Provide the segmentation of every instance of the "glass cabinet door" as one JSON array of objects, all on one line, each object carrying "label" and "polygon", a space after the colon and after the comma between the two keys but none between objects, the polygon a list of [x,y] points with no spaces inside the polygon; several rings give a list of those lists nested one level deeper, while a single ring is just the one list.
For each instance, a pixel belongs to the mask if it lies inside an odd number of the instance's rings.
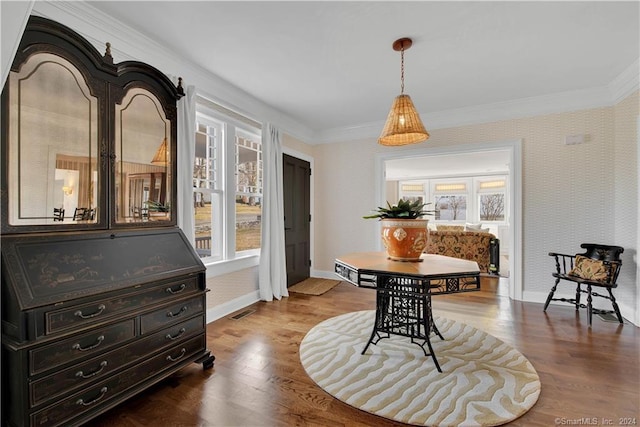
[{"label": "glass cabinet door", "polygon": [[37,226],[94,223],[98,221],[100,177],[98,171],[98,126],[99,100],[92,93],[81,71],[66,59],[51,53],[38,53],[29,57],[19,70],[10,73],[6,87],[8,99],[7,162],[7,220],[10,226]]},{"label": "glass cabinet door", "polygon": [[172,182],[171,169],[171,121],[167,119],[161,104],[156,96],[144,88],[134,88],[128,90],[121,103],[115,106],[115,120],[116,169],[115,186],[115,222],[119,224],[131,223],[171,221],[172,216],[171,195]]}]

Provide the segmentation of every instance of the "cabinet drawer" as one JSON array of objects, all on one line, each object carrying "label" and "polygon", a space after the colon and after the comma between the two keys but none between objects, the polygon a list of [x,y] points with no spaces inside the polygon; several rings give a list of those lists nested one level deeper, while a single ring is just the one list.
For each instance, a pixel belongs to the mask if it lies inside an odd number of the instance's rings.
[{"label": "cabinet drawer", "polygon": [[53,344],[43,346],[29,351],[30,371],[31,374],[36,374],[62,364],[68,363],[74,360],[100,353],[116,345],[127,341],[135,336],[135,325],[134,318],[123,322],[99,328],[91,332],[75,336],[58,342]]},{"label": "cabinet drawer", "polygon": [[200,296],[169,305],[150,313],[141,316],[141,334],[149,333],[157,329],[162,328],[171,323],[182,320],[200,313],[203,311],[203,306],[204,296]]},{"label": "cabinet drawer", "polygon": [[86,386],[134,362],[167,346],[174,345],[180,341],[190,337],[197,333],[204,334],[204,317],[200,316],[167,328],[151,335],[145,339],[141,339],[64,370],[30,383],[29,387],[30,395],[30,406],[34,407],[63,394],[67,394],[77,388]]},{"label": "cabinet drawer", "polygon": [[154,376],[166,371],[168,373],[180,367],[194,355],[204,350],[205,346],[205,335],[191,339],[169,349],[146,361],[92,386],[31,415],[31,424],[43,427],[60,425],[80,416],[84,413],[96,410],[130,388],[140,385]]},{"label": "cabinet drawer", "polygon": [[162,302],[178,295],[185,295],[199,291],[197,277],[186,277],[182,280],[176,280],[151,289],[136,293],[119,296],[104,300],[48,312],[45,314],[46,322],[45,333],[50,334],[99,322],[121,313]]}]

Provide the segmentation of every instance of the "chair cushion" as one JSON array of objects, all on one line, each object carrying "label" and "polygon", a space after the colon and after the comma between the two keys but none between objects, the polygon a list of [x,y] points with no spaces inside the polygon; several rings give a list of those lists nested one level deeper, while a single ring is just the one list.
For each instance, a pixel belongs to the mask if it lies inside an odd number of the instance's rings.
[{"label": "chair cushion", "polygon": [[576,276],[587,280],[602,281],[607,281],[607,269],[602,261],[589,258],[578,254],[575,258],[574,266],[568,274],[572,276]]}]

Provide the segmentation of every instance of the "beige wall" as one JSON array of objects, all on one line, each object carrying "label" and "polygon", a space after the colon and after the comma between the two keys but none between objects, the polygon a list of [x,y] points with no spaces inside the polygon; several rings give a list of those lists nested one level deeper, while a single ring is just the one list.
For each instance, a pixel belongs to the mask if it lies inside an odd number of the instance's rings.
[{"label": "beige wall", "polygon": [[386,181],[385,196],[386,194],[386,201],[391,204],[394,204],[400,199],[399,194],[399,181]]},{"label": "beige wall", "polygon": [[290,149],[303,154],[312,158],[313,154],[313,146],[305,143],[287,134],[284,134],[283,139],[283,149]]},{"label": "beige wall", "polygon": [[[206,283],[207,287],[210,291],[207,295],[207,312],[217,307],[229,305],[232,312],[239,307],[233,303],[236,299],[249,295],[258,293],[258,267],[251,267],[223,275],[207,278]],[[226,312],[220,314],[224,315],[229,314]]]},{"label": "beige wall", "polygon": [[[627,228],[635,231],[637,214],[637,169],[634,139],[636,125],[638,96],[637,92],[617,106],[429,131],[432,137],[425,143],[435,147],[522,139],[523,210],[523,238],[521,244],[523,248],[523,290],[536,297],[546,295],[552,283],[550,277],[553,265],[548,255],[549,251],[577,252],[582,242],[599,242],[607,244],[624,244],[628,253],[635,253],[636,239],[631,236],[621,236]],[[380,147],[374,139],[361,141],[327,144],[315,146],[316,221],[315,226],[315,265],[317,270],[332,271],[334,258],[344,253],[378,249],[376,222],[360,218],[376,205],[376,188],[374,166],[376,154],[392,150],[416,149],[414,147]],[[565,136],[584,133],[587,142],[579,145],[564,145]],[[624,287],[635,288],[635,278],[625,272]],[[630,199],[619,202],[627,213],[621,214],[615,205],[619,198]],[[632,259],[627,259],[629,273],[636,268]]]},{"label": "beige wall", "polygon": [[[242,307],[245,301],[251,303],[257,300],[259,287],[258,280],[258,266],[244,269],[230,273],[207,278],[207,286],[210,290],[207,296],[207,309],[210,320],[226,315]],[[283,148],[288,148],[297,152],[308,156],[312,156],[313,146],[306,144],[291,136],[283,134]]]},{"label": "beige wall", "polygon": [[[619,280],[620,285],[614,294],[621,304],[637,304],[639,298],[637,282],[637,274],[638,210],[638,123],[640,116],[640,98],[637,91],[633,96],[627,98],[614,107],[615,126],[614,173],[615,187],[614,241],[625,248],[623,255],[623,266],[620,273]],[[636,324],[640,323],[640,313],[636,313]]]},{"label": "beige wall", "polygon": [[[625,263],[618,292],[622,304],[636,304],[635,259],[637,247],[637,138],[638,92],[614,107],[520,119],[446,129],[430,130],[432,138],[424,144],[439,146],[523,139],[523,229],[524,285],[526,289],[546,294],[549,286],[549,250],[575,251],[579,243],[590,240],[624,245],[625,249]],[[377,248],[377,227],[375,221],[362,219],[376,204],[376,189],[374,163],[375,153],[404,149],[380,147],[373,138],[363,141],[310,146],[285,135],[284,146],[314,158],[314,269],[332,272],[334,258],[343,253]],[[122,49],[127,52],[120,60],[135,59],[150,63],[168,73],[192,76],[190,82],[208,93],[219,93],[248,111],[262,111],[265,121],[280,116],[255,99],[248,100],[245,94],[230,88],[226,84],[189,67],[183,59],[160,54],[140,43],[127,44],[123,39]],[[81,13],[70,13],[64,8],[52,7],[46,2],[37,2],[42,14],[73,28],[97,41],[112,40],[111,29],[98,28]],[[255,268],[207,281],[213,289],[211,295],[229,301],[236,300],[236,292],[246,295],[256,289]],[[23,8],[8,8],[2,1],[3,25],[8,17],[16,18],[15,35],[26,21],[26,14],[32,3]],[[565,136],[580,133],[588,135],[587,144],[566,147],[562,142]],[[3,76],[9,62],[6,55],[20,37],[3,37]]]}]

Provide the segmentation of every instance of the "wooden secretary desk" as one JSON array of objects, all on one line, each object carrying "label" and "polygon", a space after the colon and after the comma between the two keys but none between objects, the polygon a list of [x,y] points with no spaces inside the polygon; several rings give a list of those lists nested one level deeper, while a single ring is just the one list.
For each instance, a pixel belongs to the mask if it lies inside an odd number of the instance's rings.
[{"label": "wooden secretary desk", "polygon": [[108,43],[104,56],[73,30],[44,18],[30,17],[1,97],[1,210],[2,426],[36,426],[81,425],[194,361],[212,368],[214,359],[206,345],[205,267],[176,223],[176,173],[177,101],[184,93],[156,68],[133,60],[114,64]]}]

